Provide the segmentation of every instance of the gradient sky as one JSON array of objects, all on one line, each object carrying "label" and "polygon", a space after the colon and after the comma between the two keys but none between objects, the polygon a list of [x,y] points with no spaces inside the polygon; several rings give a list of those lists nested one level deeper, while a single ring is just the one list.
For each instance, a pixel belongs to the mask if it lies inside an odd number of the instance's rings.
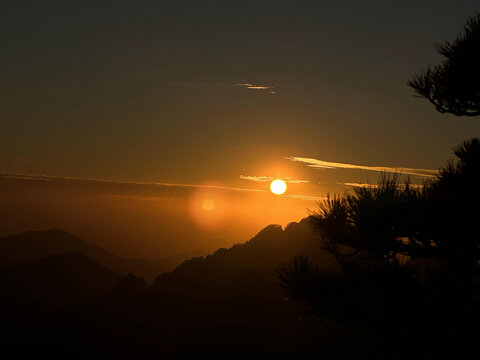
[{"label": "gradient sky", "polygon": [[[321,198],[328,192],[344,191],[346,183],[375,183],[378,172],[367,169],[308,167],[317,161],[377,167],[439,169],[451,155],[451,148],[465,138],[480,135],[480,120],[437,113],[427,101],[416,98],[406,83],[412,74],[424,66],[441,60],[433,45],[458,34],[466,19],[478,9],[478,1],[260,1],[126,1],[122,0],[42,1],[7,1],[2,2],[0,14],[1,73],[0,140],[0,172],[67,177],[105,179],[117,181],[203,185],[211,184],[238,189],[268,190],[268,182],[250,181],[259,177],[287,177],[308,182],[289,185],[290,194]],[[18,226],[1,223],[0,234],[34,225],[17,221]],[[103,193],[125,196],[125,192],[111,189]],[[11,179],[0,182],[4,187],[13,186]],[[39,179],[17,180],[25,185]],[[413,175],[412,180],[419,183],[424,178]]]}]

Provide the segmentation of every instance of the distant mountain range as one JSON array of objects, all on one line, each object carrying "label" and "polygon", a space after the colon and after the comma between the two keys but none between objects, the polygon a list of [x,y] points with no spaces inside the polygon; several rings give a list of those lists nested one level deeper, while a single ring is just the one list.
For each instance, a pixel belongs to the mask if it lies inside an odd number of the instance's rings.
[{"label": "distant mountain range", "polygon": [[[174,274],[182,273],[194,263],[210,263],[214,261],[219,261],[242,267],[266,267],[271,268],[291,259],[295,254],[307,254],[311,257],[318,257],[323,253],[318,249],[318,244],[305,218],[299,223],[290,223],[284,230],[278,225],[269,225],[247,242],[235,245],[228,249],[222,248],[204,258],[200,256],[195,257],[200,251],[152,261],[140,259],[125,259],[117,256],[97,245],[91,244],[76,236],[60,229],[51,229],[44,231],[30,231],[0,238],[0,269],[19,265],[41,260],[53,255],[58,255],[69,252],[77,252],[112,270],[121,275],[134,274],[143,278],[149,283],[161,274],[174,269]],[[332,264],[331,258],[323,256],[321,264]],[[175,264],[180,265],[183,259],[192,259],[175,270]]]},{"label": "distant mountain range", "polygon": [[[220,249],[207,256],[188,259],[169,273],[163,273],[159,266],[145,261],[121,259],[98,246],[90,244],[66,232],[55,229],[43,232],[29,232],[0,239],[0,306],[5,323],[4,346],[27,350],[25,343],[58,351],[53,357],[64,357],[63,349],[80,348],[82,356],[102,353],[106,356],[149,357],[156,353],[169,357],[187,357],[197,354],[223,355],[260,353],[295,357],[300,354],[333,354],[338,352],[339,344],[347,337],[357,352],[364,338],[336,325],[327,327],[311,317],[298,318],[308,310],[300,304],[285,301],[275,275],[276,266],[292,260],[295,255],[307,255],[320,267],[331,268],[337,265],[332,256],[320,250],[317,235],[312,232],[307,218],[298,223],[291,223],[284,229],[277,225],[269,225],[247,242],[235,245],[228,249]],[[155,281],[150,285],[141,277],[146,274],[150,275],[159,268]],[[351,348],[341,350],[351,355]]]},{"label": "distant mountain range", "polygon": [[103,299],[123,277],[119,274],[86,256],[81,253],[72,251],[56,255],[52,255],[42,259],[11,267],[0,273],[3,278],[3,287],[0,291],[5,296],[14,296],[18,301],[27,298],[56,306],[62,306],[77,303],[91,303]]},{"label": "distant mountain range", "polygon": [[172,269],[182,261],[187,255],[162,259],[155,261],[150,261],[138,259],[125,259],[117,256],[97,245],[91,244],[65,231],[57,229],[51,229],[46,231],[30,231],[0,238],[0,268],[5,267],[9,267],[43,259],[52,255],[58,255],[67,252],[77,252],[86,256],[121,275],[126,275],[129,273],[133,273],[146,279],[150,283],[155,277],[164,272]]},{"label": "distant mountain range", "polygon": [[[235,245],[228,249],[222,248],[204,257],[194,257],[186,260],[169,273],[164,271],[165,267],[145,260],[122,259],[99,246],[91,244],[65,231],[54,229],[43,231],[31,231],[0,238],[0,276],[4,285],[0,292],[7,298],[13,301],[28,299],[47,304],[65,306],[78,303],[94,303],[108,297],[110,302],[119,302],[123,304],[135,293],[146,292],[155,296],[161,295],[163,302],[172,294],[175,298],[184,297],[180,301],[196,299],[205,303],[210,296],[225,297],[251,295],[255,298],[260,293],[264,293],[266,297],[273,296],[280,297],[280,290],[275,281],[275,269],[278,265],[292,260],[295,255],[305,254],[323,268],[334,268],[336,263],[333,257],[321,251],[318,245],[318,240],[308,224],[308,218],[298,223],[291,223],[284,229],[278,225],[269,225],[247,242]],[[147,282],[153,281],[152,285],[148,287]]]}]

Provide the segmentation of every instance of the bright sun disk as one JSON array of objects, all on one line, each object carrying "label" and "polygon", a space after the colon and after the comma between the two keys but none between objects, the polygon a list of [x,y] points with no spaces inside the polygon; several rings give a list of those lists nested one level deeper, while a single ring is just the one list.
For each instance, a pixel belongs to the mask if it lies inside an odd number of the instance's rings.
[{"label": "bright sun disk", "polygon": [[270,185],[270,189],[272,192],[272,193],[280,195],[281,194],[285,193],[285,192],[287,188],[286,182],[280,179],[275,179],[277,180],[273,180]]}]

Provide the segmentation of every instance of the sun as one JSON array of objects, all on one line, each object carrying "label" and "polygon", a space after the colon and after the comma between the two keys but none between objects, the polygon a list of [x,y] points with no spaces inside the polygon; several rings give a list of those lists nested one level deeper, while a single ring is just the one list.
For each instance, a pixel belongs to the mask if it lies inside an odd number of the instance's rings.
[{"label": "sun", "polygon": [[270,187],[271,192],[278,195],[285,193],[285,192],[287,188],[286,182],[280,179],[276,179],[271,182]]}]

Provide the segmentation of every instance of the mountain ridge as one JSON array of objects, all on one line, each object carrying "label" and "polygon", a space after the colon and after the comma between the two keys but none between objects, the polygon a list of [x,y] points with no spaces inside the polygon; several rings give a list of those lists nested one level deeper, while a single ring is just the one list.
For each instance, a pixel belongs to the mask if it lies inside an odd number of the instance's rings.
[{"label": "mountain ridge", "polygon": [[165,266],[141,259],[125,259],[118,256],[98,245],[92,244],[66,231],[54,228],[43,231],[27,231],[22,233],[10,235],[0,238],[0,267],[9,267],[43,259],[49,256],[74,251],[81,253],[91,258],[101,264],[121,274],[126,275],[129,273],[134,273],[143,277],[148,281],[152,281],[158,274],[168,270]]}]

